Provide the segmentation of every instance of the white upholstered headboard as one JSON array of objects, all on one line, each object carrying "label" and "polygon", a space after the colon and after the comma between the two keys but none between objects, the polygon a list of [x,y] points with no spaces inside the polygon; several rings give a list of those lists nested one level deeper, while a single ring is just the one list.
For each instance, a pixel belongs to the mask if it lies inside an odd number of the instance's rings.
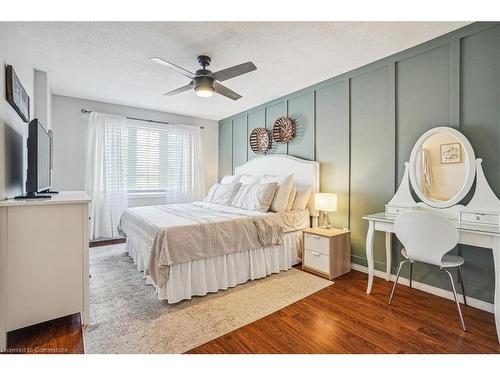
[{"label": "white upholstered headboard", "polygon": [[273,175],[294,174],[294,180],[297,187],[311,187],[311,195],[308,206],[311,216],[317,217],[318,215],[314,208],[314,194],[319,192],[319,172],[320,174],[319,162],[306,160],[286,155],[268,155],[255,158],[241,165],[235,167],[235,174],[263,175],[264,174]]}]

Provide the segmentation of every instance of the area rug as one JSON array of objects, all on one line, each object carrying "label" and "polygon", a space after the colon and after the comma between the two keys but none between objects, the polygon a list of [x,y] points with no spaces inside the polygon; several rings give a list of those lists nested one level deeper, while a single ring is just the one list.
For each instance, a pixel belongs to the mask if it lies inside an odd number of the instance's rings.
[{"label": "area rug", "polygon": [[84,348],[86,353],[182,353],[272,313],[332,284],[328,280],[294,269],[240,285],[234,288],[170,305],[164,301],[159,301],[153,287],[145,284],[142,273],[138,272],[131,259],[125,252],[125,245],[90,248],[90,323],[84,330]]}]

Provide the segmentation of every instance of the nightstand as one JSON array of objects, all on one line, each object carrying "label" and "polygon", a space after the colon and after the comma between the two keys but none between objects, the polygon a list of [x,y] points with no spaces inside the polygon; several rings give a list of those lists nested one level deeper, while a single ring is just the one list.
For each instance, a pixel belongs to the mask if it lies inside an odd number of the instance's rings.
[{"label": "nightstand", "polygon": [[351,257],[350,234],[350,230],[314,228],[303,229],[304,249],[302,268],[327,278],[330,280],[350,271],[351,267]]}]

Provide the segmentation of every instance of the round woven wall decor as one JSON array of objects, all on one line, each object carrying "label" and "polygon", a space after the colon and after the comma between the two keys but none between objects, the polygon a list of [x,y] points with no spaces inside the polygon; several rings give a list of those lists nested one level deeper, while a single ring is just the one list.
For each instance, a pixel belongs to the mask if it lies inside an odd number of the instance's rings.
[{"label": "round woven wall decor", "polygon": [[275,122],[273,126],[273,138],[275,142],[282,144],[288,143],[293,139],[295,135],[295,131],[293,121],[288,117],[279,117]]},{"label": "round woven wall decor", "polygon": [[249,141],[252,151],[257,154],[266,154],[270,152],[271,146],[271,138],[268,131],[264,128],[255,128],[251,133]]}]

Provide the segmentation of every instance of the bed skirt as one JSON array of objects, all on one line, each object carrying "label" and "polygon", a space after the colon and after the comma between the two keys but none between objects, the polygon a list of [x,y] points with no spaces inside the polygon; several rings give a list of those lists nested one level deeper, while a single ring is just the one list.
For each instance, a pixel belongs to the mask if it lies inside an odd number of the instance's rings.
[{"label": "bed skirt", "polygon": [[[159,300],[165,300],[169,303],[176,303],[185,299],[189,299],[193,296],[201,296],[220,290],[225,290],[248,281],[265,277],[289,269],[295,264],[300,262],[302,254],[302,231],[294,231],[283,235],[283,243],[280,245],[261,248],[204,259],[172,265],[169,272],[169,279],[164,287],[155,286],[150,277],[146,276],[146,283],[152,285],[156,288]],[[132,235],[127,237],[126,250],[133,260],[139,271],[144,271],[148,261],[147,257],[149,250],[148,244],[137,237]]]}]

